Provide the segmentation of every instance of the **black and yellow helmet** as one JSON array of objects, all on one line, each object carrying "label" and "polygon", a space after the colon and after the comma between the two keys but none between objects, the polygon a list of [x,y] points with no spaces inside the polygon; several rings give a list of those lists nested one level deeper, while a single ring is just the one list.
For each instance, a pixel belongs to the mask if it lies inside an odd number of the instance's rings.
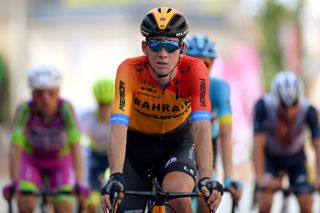
[{"label": "black and yellow helmet", "polygon": [[173,8],[165,7],[160,7],[151,10],[147,13],[142,22],[140,28],[141,34],[145,37],[157,36],[161,36],[176,37],[182,39],[187,35],[189,31],[189,27],[188,22],[183,14],[177,10]]}]

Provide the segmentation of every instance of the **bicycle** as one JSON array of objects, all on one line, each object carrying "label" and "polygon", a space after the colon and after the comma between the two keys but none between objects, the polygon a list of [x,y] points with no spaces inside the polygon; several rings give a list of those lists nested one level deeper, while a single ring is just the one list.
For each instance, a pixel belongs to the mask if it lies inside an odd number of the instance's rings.
[{"label": "bicycle", "polygon": [[[290,204],[289,200],[290,196],[296,193],[297,191],[298,190],[294,187],[289,186],[285,187],[275,188],[277,189],[271,189],[263,187],[260,187],[256,185],[255,188],[255,192],[253,193],[262,192],[270,192],[274,193],[277,192],[281,192],[283,200],[282,202],[281,209],[280,213],[289,213],[290,208]],[[300,187],[299,192],[303,191],[310,192],[310,187],[311,187],[312,193],[316,191],[315,190],[314,188],[315,187],[307,186],[306,187],[302,189]],[[255,203],[254,203],[253,206],[257,204]]]},{"label": "bicycle", "polygon": [[[144,211],[142,212],[149,213],[166,213],[168,208],[174,212],[178,212],[174,208],[167,203],[169,201],[176,198],[191,197],[189,198],[196,197],[204,199],[202,192],[163,192],[161,187],[157,180],[157,172],[154,168],[150,168],[147,175],[151,183],[152,191],[125,191],[124,194],[128,196],[138,196],[143,197],[147,199]],[[119,195],[119,190],[115,189],[110,196],[111,204],[111,208],[110,213],[116,213],[117,207],[116,201]],[[206,213],[214,213],[208,207]]]},{"label": "bicycle", "polygon": [[[46,213],[50,212],[49,209],[50,209],[49,206],[50,200],[49,202],[49,197],[53,197],[54,196],[63,194],[64,195],[71,195],[75,193],[73,192],[68,191],[62,192],[51,192],[42,190],[37,192],[29,191],[24,191],[20,192],[20,194],[25,195],[33,195],[41,198],[39,203],[38,206],[41,213]],[[10,197],[8,201],[8,205],[9,205],[8,209],[8,213],[14,213],[13,209],[13,197]],[[82,207],[78,201],[77,209],[76,213],[81,213],[82,211]]]},{"label": "bicycle", "polygon": [[[75,188],[74,190],[70,191],[53,191],[49,189],[48,185],[48,181],[46,177],[44,175],[43,180],[43,184],[39,191],[30,191],[24,190],[26,191],[20,191],[21,196],[22,195],[32,195],[36,196],[40,198],[40,203],[39,201],[38,207],[41,213],[48,213],[50,209],[50,197],[52,197],[58,195],[79,195],[80,191],[79,190]],[[15,191],[11,190],[9,195],[8,204],[8,213],[14,213],[13,209],[13,200],[15,192]],[[77,211],[75,212],[80,213],[81,213],[83,209],[80,203],[81,202],[77,202],[77,208],[76,206]]]}]

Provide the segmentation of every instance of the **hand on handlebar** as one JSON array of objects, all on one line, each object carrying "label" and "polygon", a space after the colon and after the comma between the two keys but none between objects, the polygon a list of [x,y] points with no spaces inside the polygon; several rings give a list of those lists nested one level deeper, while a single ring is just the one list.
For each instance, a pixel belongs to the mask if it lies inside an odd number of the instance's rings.
[{"label": "hand on handlebar", "polygon": [[205,177],[201,179],[200,179],[198,183],[198,187],[202,194],[203,194],[207,204],[209,205],[210,210],[214,211],[215,212],[220,204],[221,202],[222,197],[223,193],[223,185],[217,181],[215,181],[209,178],[209,177]]},{"label": "hand on handlebar", "polygon": [[319,193],[320,191],[320,177],[318,177],[319,178],[316,178],[315,184],[315,188]]},{"label": "hand on handlebar", "polygon": [[121,173],[115,173],[113,174],[112,174],[107,182],[102,189],[101,192],[102,197],[101,198],[101,204],[103,208],[104,212],[106,212],[112,208],[113,208],[115,203],[120,204],[124,196],[124,181],[123,174]]},{"label": "hand on handlebar", "polygon": [[2,193],[4,198],[8,201],[12,198],[16,190],[16,185],[18,185],[14,182],[10,182],[12,183],[6,184],[3,188]]},{"label": "hand on handlebar", "polygon": [[242,191],[242,186],[241,182],[231,180],[230,178],[225,178],[224,181],[224,190],[229,192],[231,193],[234,200],[236,204],[238,204],[241,197]]},{"label": "hand on handlebar", "polygon": [[90,191],[89,187],[85,183],[81,181],[77,181],[74,187],[75,192],[79,200],[81,206],[84,207],[85,205],[86,200],[88,197],[90,193]]}]

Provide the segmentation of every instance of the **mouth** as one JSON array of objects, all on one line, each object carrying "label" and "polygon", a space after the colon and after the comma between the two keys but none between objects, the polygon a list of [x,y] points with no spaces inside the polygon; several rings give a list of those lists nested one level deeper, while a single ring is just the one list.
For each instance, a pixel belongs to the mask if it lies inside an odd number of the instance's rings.
[{"label": "mouth", "polygon": [[162,61],[156,63],[159,65],[168,65],[168,63],[164,62],[160,62]]},{"label": "mouth", "polygon": [[156,63],[158,68],[167,68],[169,64],[164,62],[158,62]]}]

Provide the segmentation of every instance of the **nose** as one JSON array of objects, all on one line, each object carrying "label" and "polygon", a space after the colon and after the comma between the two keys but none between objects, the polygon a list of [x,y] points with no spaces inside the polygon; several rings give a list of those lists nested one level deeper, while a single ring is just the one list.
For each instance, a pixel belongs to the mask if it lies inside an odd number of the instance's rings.
[{"label": "nose", "polygon": [[160,51],[158,52],[158,56],[163,57],[167,57],[168,55],[168,54],[163,45],[162,46],[162,47]]}]

